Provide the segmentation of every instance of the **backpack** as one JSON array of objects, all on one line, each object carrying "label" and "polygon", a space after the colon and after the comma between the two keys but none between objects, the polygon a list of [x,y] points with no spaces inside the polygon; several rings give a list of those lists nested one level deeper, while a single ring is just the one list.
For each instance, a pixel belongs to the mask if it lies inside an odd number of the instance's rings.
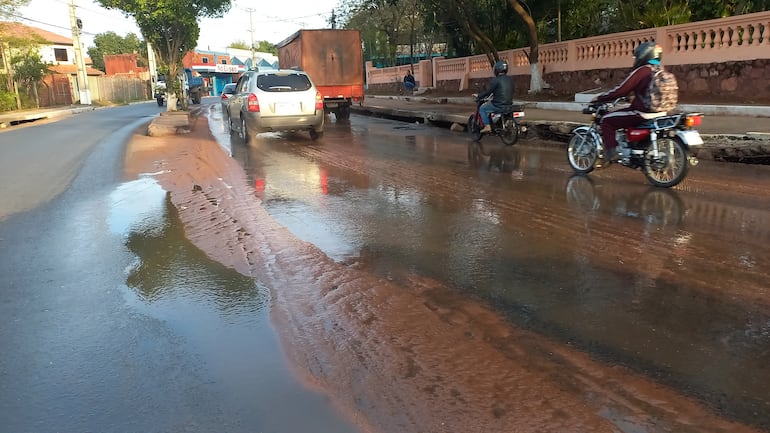
[{"label": "backpack", "polygon": [[643,101],[645,106],[649,112],[668,112],[674,110],[678,102],[678,84],[674,75],[660,67],[653,67],[653,74],[648,87],[643,96]]}]

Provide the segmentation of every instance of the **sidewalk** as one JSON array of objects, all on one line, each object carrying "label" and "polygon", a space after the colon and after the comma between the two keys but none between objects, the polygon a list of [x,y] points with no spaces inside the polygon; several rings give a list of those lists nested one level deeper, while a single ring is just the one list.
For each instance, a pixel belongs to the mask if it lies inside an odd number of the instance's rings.
[{"label": "sidewalk", "polygon": [[[712,105],[683,105],[679,105],[680,111],[704,113],[704,117],[701,125],[697,128],[703,139],[704,145],[693,151],[699,159],[720,161],[762,163],[770,160],[770,106]],[[367,95],[363,106],[353,106],[352,111],[360,114],[388,116],[450,126],[456,130],[464,130],[469,116],[475,111],[475,100],[470,97],[450,97],[388,96]],[[575,127],[590,123],[591,117],[580,112],[588,104],[564,102],[525,102],[524,106],[525,116],[524,121],[528,128],[527,137],[536,137],[547,142],[566,143]]]},{"label": "sidewalk", "polygon": [[[457,123],[464,126],[475,109],[475,102],[471,97],[439,98],[400,96],[379,96],[367,95],[363,107],[356,107],[357,110],[368,110],[384,114],[418,117],[433,121]],[[703,123],[697,128],[702,135],[744,136],[749,139],[754,138],[770,140],[770,106],[710,105],[690,105],[682,104],[679,109],[686,112],[698,112],[704,114]],[[572,102],[523,102],[526,121],[531,124],[544,122],[573,124],[572,123],[586,124],[591,121],[591,117],[580,112],[587,104]]]},{"label": "sidewalk", "polygon": [[4,113],[0,113],[0,129],[7,128],[19,124],[38,120],[65,116],[80,113],[86,111],[92,111],[97,108],[93,106],[72,106],[68,107],[59,107],[35,109],[8,112]]}]

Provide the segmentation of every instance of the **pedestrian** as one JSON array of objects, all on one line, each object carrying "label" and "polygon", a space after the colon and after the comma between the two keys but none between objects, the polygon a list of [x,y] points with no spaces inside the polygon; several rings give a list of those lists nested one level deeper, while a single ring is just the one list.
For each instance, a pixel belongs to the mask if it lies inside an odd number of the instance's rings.
[{"label": "pedestrian", "polygon": [[416,85],[414,76],[412,74],[411,69],[407,70],[406,74],[403,79],[404,87],[406,91],[411,92],[413,91]]}]

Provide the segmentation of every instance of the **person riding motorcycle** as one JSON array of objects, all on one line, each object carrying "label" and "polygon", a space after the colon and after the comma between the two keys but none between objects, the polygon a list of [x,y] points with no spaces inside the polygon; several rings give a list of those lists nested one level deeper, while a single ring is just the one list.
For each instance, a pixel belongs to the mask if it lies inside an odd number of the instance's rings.
[{"label": "person riding motorcycle", "polygon": [[492,95],[492,100],[486,102],[480,106],[479,111],[484,125],[480,132],[483,133],[491,132],[490,117],[490,113],[499,113],[504,111],[512,105],[513,101],[514,84],[512,78],[507,75],[508,69],[508,63],[502,60],[498,60],[493,67],[494,76],[490,82],[486,90],[477,96],[477,103]]},{"label": "person riding motorcycle", "polygon": [[590,103],[595,104],[609,102],[633,94],[633,98],[629,107],[614,111],[603,116],[600,123],[602,138],[605,148],[604,161],[611,164],[619,159],[615,134],[617,129],[633,127],[642,123],[645,119],[641,113],[649,113],[643,101],[643,96],[648,88],[653,76],[653,68],[646,66],[651,65],[655,66],[660,65],[662,48],[653,42],[645,42],[636,47],[633,52],[635,60],[630,74],[616,87],[595,97]]}]

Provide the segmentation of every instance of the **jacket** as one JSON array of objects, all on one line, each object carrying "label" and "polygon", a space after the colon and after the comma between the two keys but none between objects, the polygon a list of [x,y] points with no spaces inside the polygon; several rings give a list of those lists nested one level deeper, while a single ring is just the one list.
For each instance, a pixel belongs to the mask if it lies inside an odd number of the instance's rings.
[{"label": "jacket", "polygon": [[493,94],[492,104],[498,107],[504,107],[512,105],[513,101],[514,84],[512,77],[505,75],[494,76],[489,83],[486,90],[478,95],[477,99],[481,100]]},{"label": "jacket", "polygon": [[649,86],[653,73],[653,65],[643,65],[633,71],[626,77],[624,81],[614,88],[606,92],[599,95],[595,98],[597,102],[610,102],[616,99],[634,94],[634,96],[629,109],[642,112],[648,112],[643,102],[643,96]]}]

